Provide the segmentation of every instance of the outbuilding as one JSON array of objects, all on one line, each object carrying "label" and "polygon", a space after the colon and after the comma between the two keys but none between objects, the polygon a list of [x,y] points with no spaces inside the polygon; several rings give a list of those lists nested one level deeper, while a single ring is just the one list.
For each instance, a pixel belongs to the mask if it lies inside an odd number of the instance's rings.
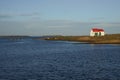
[{"label": "outbuilding", "polygon": [[92,28],[90,32],[90,36],[104,36],[105,34],[105,33],[104,29],[94,28]]}]

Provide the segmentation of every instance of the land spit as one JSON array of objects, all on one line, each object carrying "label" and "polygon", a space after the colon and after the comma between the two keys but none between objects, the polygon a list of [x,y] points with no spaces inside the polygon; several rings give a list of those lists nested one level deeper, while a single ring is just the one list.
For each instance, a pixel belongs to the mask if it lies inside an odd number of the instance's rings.
[{"label": "land spit", "polygon": [[74,41],[87,43],[96,44],[120,44],[120,34],[108,34],[110,35],[100,36],[96,36],[92,37],[90,36],[54,36],[45,38],[45,40],[55,40],[68,41]]}]

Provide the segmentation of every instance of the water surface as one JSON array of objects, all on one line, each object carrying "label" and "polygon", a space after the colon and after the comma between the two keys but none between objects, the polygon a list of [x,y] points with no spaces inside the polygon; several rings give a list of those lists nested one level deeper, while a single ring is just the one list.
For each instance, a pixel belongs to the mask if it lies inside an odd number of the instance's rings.
[{"label": "water surface", "polygon": [[8,79],[21,80],[25,79],[32,80],[30,79],[37,80],[119,80],[120,78],[120,45],[104,44],[96,44],[98,45],[92,44],[84,44],[71,42],[63,41],[55,41],[35,40],[27,39],[12,41],[14,40],[6,40],[0,39],[0,79]]}]

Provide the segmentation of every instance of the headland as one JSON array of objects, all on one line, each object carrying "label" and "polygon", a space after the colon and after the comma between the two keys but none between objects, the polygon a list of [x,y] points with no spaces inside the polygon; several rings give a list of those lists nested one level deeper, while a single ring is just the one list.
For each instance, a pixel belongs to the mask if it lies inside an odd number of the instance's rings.
[{"label": "headland", "polygon": [[87,36],[58,36],[48,37],[44,39],[46,40],[55,40],[68,41],[74,41],[87,43],[96,44],[120,44],[120,34],[107,34],[104,36],[93,36],[95,37]]}]

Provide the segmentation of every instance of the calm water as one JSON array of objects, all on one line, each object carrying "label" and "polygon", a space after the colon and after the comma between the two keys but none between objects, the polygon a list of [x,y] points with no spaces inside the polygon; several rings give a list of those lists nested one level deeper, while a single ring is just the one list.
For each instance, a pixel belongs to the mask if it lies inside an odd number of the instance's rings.
[{"label": "calm water", "polygon": [[19,40],[15,41],[7,40],[0,40],[0,80],[8,79],[13,80],[60,80],[120,80],[120,45],[104,44],[96,44],[98,45],[90,44],[83,44],[71,42],[61,41],[52,41],[36,40],[32,40],[28,39],[30,40]]}]

